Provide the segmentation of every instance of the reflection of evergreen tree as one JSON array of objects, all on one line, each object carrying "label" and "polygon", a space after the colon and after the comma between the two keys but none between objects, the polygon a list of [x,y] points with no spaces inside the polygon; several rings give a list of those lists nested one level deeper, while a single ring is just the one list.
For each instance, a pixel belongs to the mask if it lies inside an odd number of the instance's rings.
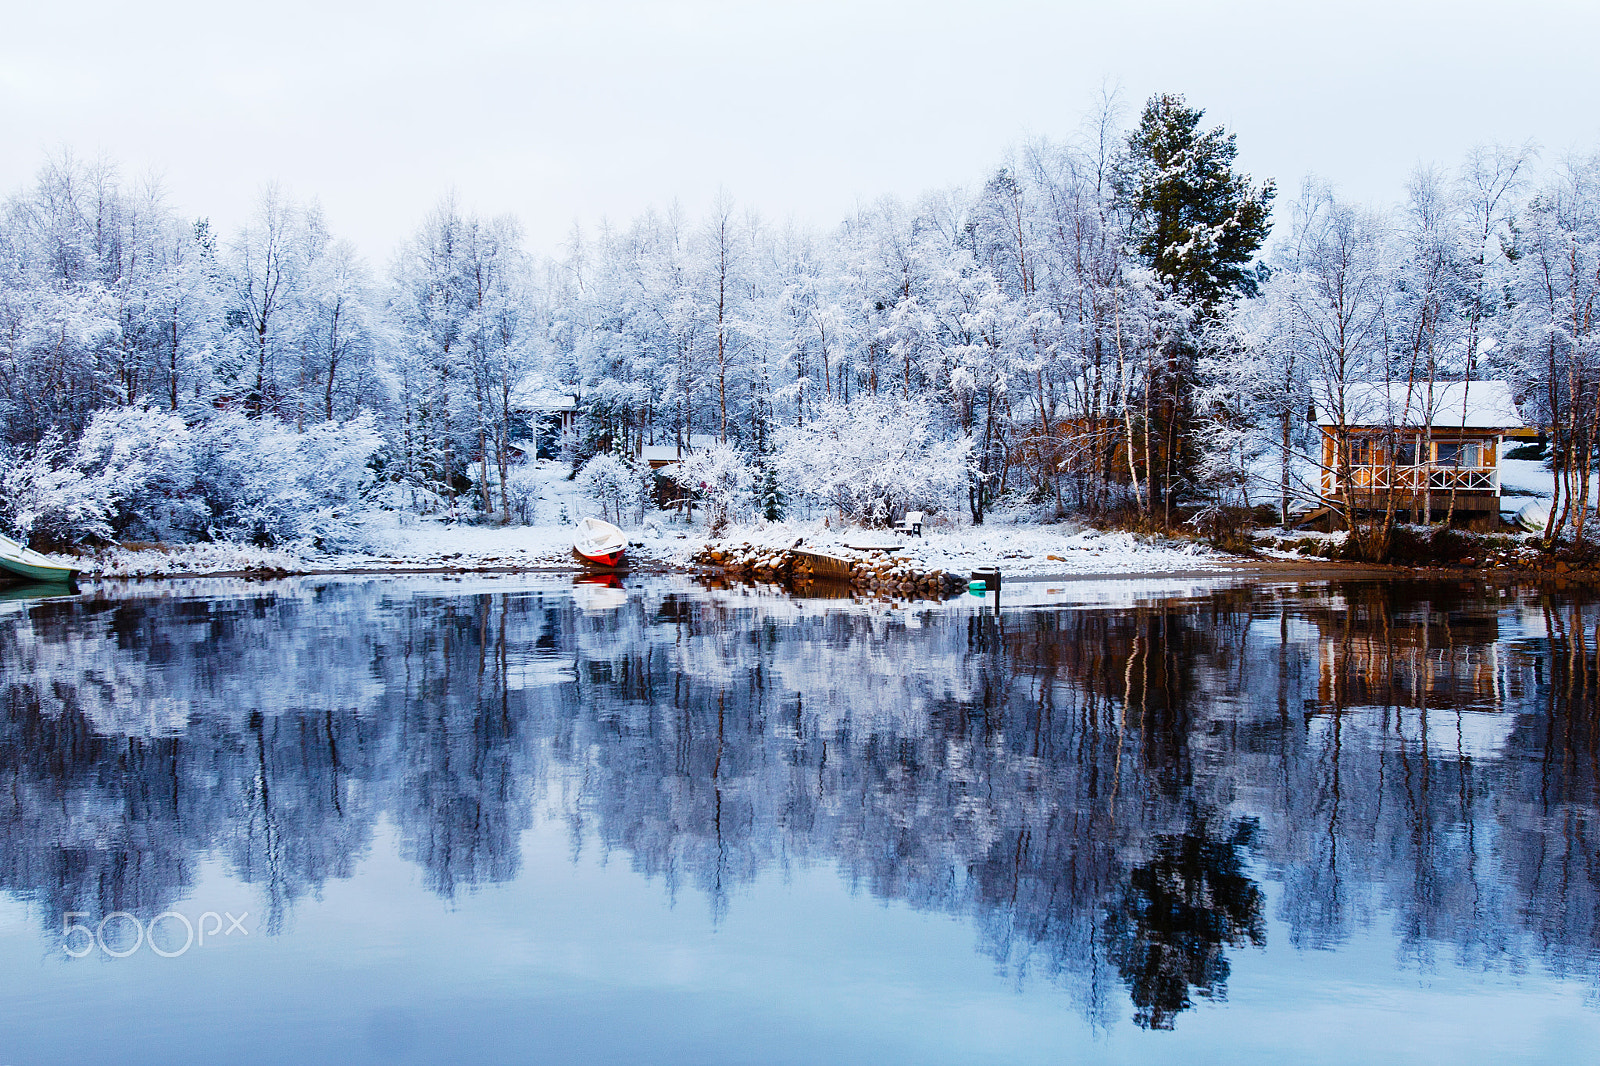
[{"label": "reflection of evergreen tree", "polygon": [[1136,1009],[1135,1020],[1143,1028],[1172,1029],[1175,1015],[1191,1006],[1190,989],[1206,998],[1226,998],[1226,983],[1230,968],[1225,948],[1264,944],[1263,894],[1245,870],[1245,853],[1258,827],[1253,820],[1240,820],[1217,836],[1208,818],[1193,815],[1189,829],[1180,835],[1162,835],[1154,841],[1151,859],[1133,868],[1113,901],[1106,922],[1111,957],[1127,986]]}]

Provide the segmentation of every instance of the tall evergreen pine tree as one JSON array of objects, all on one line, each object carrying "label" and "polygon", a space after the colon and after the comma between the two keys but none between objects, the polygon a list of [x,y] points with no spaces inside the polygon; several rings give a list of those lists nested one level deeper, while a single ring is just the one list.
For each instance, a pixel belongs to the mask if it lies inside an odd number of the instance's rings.
[{"label": "tall evergreen pine tree", "polygon": [[[1182,306],[1203,327],[1239,295],[1253,293],[1255,276],[1248,265],[1270,231],[1270,206],[1276,191],[1271,179],[1254,188],[1249,176],[1231,170],[1237,151],[1234,135],[1221,127],[1201,131],[1202,110],[1188,106],[1180,94],[1160,94],[1148,100],[1139,123],[1130,135],[1115,178],[1115,192],[1136,250],[1160,279],[1167,298]],[[1152,513],[1159,510],[1168,522],[1173,495],[1190,485],[1196,458],[1193,436],[1196,422],[1193,400],[1198,352],[1197,332],[1175,330],[1166,337],[1149,370],[1150,447],[1143,457]]]},{"label": "tall evergreen pine tree", "polygon": [[786,500],[779,481],[774,461],[767,416],[763,410],[757,413],[755,420],[756,469],[757,479],[756,488],[760,513],[769,521],[779,521],[784,517]]},{"label": "tall evergreen pine tree", "polygon": [[1270,209],[1276,190],[1271,179],[1254,189],[1249,176],[1232,172],[1237,151],[1235,135],[1220,127],[1204,132],[1198,129],[1204,110],[1188,107],[1182,95],[1164,94],[1149,99],[1137,128],[1129,134],[1127,150],[1116,178],[1116,189],[1139,254],[1174,293],[1194,303],[1202,315],[1211,315],[1236,295],[1253,293],[1254,275],[1248,265],[1270,231]]}]

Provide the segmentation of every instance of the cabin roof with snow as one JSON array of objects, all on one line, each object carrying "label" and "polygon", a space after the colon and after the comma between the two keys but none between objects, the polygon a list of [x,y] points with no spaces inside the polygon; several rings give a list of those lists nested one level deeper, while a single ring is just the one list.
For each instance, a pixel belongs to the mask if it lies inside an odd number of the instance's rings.
[{"label": "cabin roof with snow", "polygon": [[1323,427],[1343,426],[1347,428],[1392,427],[1496,431],[1505,432],[1528,429],[1518,410],[1507,381],[1434,382],[1430,390],[1427,383],[1389,382],[1336,384],[1325,382],[1314,383],[1312,388],[1315,423]]}]

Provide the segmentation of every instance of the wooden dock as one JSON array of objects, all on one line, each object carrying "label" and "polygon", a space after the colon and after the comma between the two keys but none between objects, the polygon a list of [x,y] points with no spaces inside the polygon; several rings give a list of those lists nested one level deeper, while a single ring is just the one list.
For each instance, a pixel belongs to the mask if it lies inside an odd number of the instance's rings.
[{"label": "wooden dock", "polygon": [[804,575],[813,579],[848,581],[853,580],[852,561],[821,553],[795,549],[791,552],[793,572],[797,575]]}]

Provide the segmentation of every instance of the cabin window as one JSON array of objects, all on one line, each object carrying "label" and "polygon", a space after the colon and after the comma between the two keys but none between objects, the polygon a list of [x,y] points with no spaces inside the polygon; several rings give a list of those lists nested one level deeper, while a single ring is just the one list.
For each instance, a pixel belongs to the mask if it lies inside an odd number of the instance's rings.
[{"label": "cabin window", "polygon": [[1422,465],[1426,463],[1424,444],[1419,438],[1409,438],[1401,441],[1397,449],[1396,460],[1396,465],[1407,467]]},{"label": "cabin window", "polygon": [[1436,448],[1437,461],[1439,465],[1460,468],[1480,468],[1483,464],[1483,446],[1481,442],[1472,441],[1468,442],[1453,441],[1437,443]]}]

